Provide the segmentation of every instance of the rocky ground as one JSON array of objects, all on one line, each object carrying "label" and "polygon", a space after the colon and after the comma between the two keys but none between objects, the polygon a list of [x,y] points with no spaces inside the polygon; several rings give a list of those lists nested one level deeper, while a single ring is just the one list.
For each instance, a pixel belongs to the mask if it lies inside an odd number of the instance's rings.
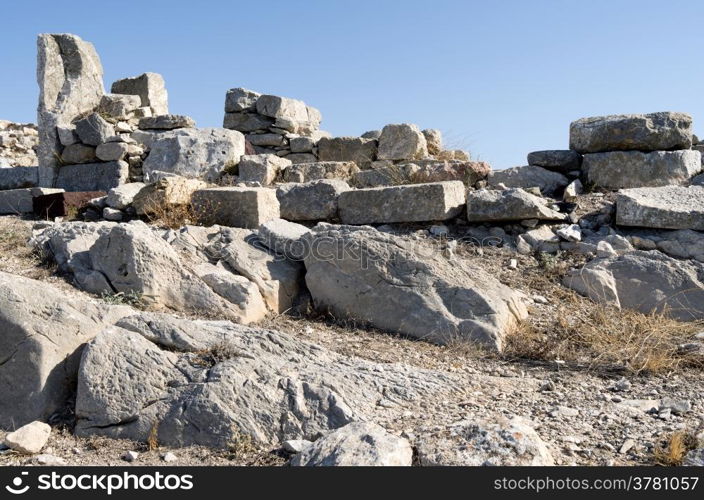
[{"label": "rocky ground", "polygon": [[[627,465],[652,464],[665,460],[656,452],[678,433],[696,434],[704,430],[702,399],[701,369],[696,360],[677,353],[677,347],[704,330],[700,323],[681,324],[659,318],[643,319],[643,315],[623,315],[621,322],[604,321],[594,327],[604,335],[596,344],[588,322],[599,320],[593,313],[601,308],[559,285],[560,276],[570,267],[580,263],[580,256],[561,255],[548,262],[499,248],[466,246],[459,247],[456,257],[478,263],[508,285],[534,298],[530,317],[511,335],[504,354],[490,354],[458,344],[441,346],[367,329],[329,317],[299,317],[287,313],[268,318],[256,325],[285,332],[300,340],[312,342],[338,353],[386,364],[397,364],[446,373],[448,385],[434,396],[423,398],[399,409],[380,407],[374,420],[393,434],[405,436],[412,444],[429,436],[439,439],[450,423],[492,415],[527,417],[552,453],[558,465]],[[171,449],[158,445],[158,435],[153,445],[99,437],[79,438],[71,433],[71,416],[57,422],[43,454],[30,457],[7,450],[0,452],[0,464],[56,463],[102,465],[126,463],[122,455],[130,450],[140,453],[133,464],[211,465],[284,465],[289,455],[281,449],[259,449],[246,440],[234,440],[226,451],[197,447]],[[46,281],[72,296],[87,296],[42,262],[26,244],[33,221],[10,216],[0,218],[0,271]],[[653,346],[641,341],[629,343],[629,324],[637,321],[661,340]],[[394,232],[413,233],[419,229],[412,226],[393,227]],[[510,259],[518,259],[514,270]]]}]

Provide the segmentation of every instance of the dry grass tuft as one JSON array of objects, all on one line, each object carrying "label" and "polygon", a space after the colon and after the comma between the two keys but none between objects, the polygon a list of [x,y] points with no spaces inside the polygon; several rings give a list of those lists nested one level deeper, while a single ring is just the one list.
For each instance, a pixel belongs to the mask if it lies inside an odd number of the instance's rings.
[{"label": "dry grass tuft", "polygon": [[155,450],[159,448],[158,439],[158,423],[156,420],[152,425],[147,441],[148,450],[151,451]]},{"label": "dry grass tuft", "polygon": [[686,454],[697,447],[697,438],[692,434],[686,431],[677,431],[668,437],[665,446],[657,446],[653,453],[653,460],[656,465],[667,466],[680,466]]},{"label": "dry grass tuft", "polygon": [[191,205],[176,205],[164,203],[163,201],[152,201],[145,206],[145,210],[149,222],[154,225],[171,229],[178,229],[184,226],[189,225],[196,224],[198,219]]}]

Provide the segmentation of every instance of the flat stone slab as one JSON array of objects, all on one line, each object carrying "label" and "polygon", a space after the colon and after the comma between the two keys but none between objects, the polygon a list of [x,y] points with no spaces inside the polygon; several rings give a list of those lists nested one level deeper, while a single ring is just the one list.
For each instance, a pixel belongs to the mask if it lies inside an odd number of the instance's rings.
[{"label": "flat stone slab", "polygon": [[616,224],[624,226],[631,226],[668,229],[683,229],[704,230],[704,186],[665,186],[663,187],[627,189],[619,192],[616,203]]},{"label": "flat stone slab", "polygon": [[467,193],[467,221],[472,222],[496,222],[532,219],[547,220],[565,220],[565,215],[548,208],[546,200],[520,189],[510,189],[506,190],[480,190]]},{"label": "flat stone slab", "polygon": [[107,191],[122,184],[127,182],[129,171],[128,163],[121,161],[115,162],[96,163],[73,165],[66,165],[59,168],[55,184],[55,187],[70,191]]},{"label": "flat stone slab", "polygon": [[270,220],[280,218],[279,202],[276,195],[276,190],[267,188],[231,187],[223,187],[198,190],[193,193],[192,202],[194,210],[204,221],[225,226],[247,228],[257,228],[262,224]]},{"label": "flat stone slab", "polygon": [[583,161],[583,170],[586,174],[588,181],[596,186],[613,190],[626,188],[655,187],[682,183],[688,180],[702,170],[701,159],[701,152],[693,150],[681,150],[677,151],[658,151],[647,153],[636,151],[620,151],[586,154]]},{"label": "flat stone slab", "polygon": [[525,188],[538,187],[543,195],[551,196],[561,189],[567,186],[570,182],[568,178],[561,174],[538,166],[520,166],[502,170],[492,171],[487,180],[490,187],[496,187],[502,184],[509,188]]},{"label": "flat stone slab", "polygon": [[461,181],[448,181],[444,182],[352,190],[341,193],[338,202],[341,221],[345,224],[359,224],[433,221],[447,220],[459,215],[466,201],[465,186]]},{"label": "flat stone slab", "polygon": [[583,118],[571,123],[570,128],[570,148],[580,153],[592,153],[608,151],[625,150],[654,151],[660,150],[689,149],[692,144],[692,117],[686,113],[668,112],[658,112],[646,114],[611,115]]},{"label": "flat stone slab", "polygon": [[542,167],[546,169],[563,173],[567,173],[581,169],[582,158],[580,154],[572,150],[542,150],[529,153],[527,156],[528,165]]},{"label": "flat stone slab", "polygon": [[39,167],[28,166],[30,167],[22,167],[0,168],[0,190],[17,189],[33,187],[37,187],[39,180]]},{"label": "flat stone slab", "polygon": [[320,162],[302,163],[298,163],[286,168],[283,173],[283,180],[286,182],[297,182],[301,183],[315,180],[328,179],[339,179],[349,181],[359,170],[354,161],[321,161]]}]

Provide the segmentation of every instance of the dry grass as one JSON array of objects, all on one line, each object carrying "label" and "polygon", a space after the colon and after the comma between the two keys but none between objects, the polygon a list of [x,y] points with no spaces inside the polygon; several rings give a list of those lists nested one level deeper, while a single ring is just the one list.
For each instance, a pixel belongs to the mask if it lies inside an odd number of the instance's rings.
[{"label": "dry grass", "polygon": [[653,453],[653,460],[656,465],[667,466],[678,466],[682,465],[683,460],[686,454],[697,447],[697,438],[692,434],[686,431],[678,431],[669,436],[666,441],[667,444],[656,447]]},{"label": "dry grass", "polygon": [[174,205],[156,201],[146,204],[145,210],[149,222],[154,225],[171,229],[178,229],[184,226],[195,224],[198,219],[191,205]]},{"label": "dry grass", "polygon": [[158,439],[158,423],[156,420],[152,425],[149,435],[147,439],[147,446],[149,451],[155,450],[159,448]]},{"label": "dry grass", "polygon": [[26,243],[31,236],[31,227],[20,219],[13,219],[8,221],[0,232],[0,251],[3,254],[12,254],[18,256],[30,257],[33,253],[33,249]]}]

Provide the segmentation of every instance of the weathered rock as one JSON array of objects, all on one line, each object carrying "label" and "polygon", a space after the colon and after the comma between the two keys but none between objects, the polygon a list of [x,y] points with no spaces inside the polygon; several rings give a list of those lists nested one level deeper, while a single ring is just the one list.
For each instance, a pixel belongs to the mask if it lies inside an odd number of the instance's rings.
[{"label": "weathered rock", "polygon": [[92,113],[86,117],[75,122],[76,132],[82,143],[93,146],[97,146],[106,142],[108,138],[115,135],[115,128],[98,113]]},{"label": "weathered rock", "polygon": [[354,162],[361,169],[369,168],[377,156],[377,141],[373,139],[366,139],[359,137],[335,137],[333,138],[321,138],[318,142],[318,157],[321,162],[331,161],[338,162]]},{"label": "weathered rock", "polygon": [[351,190],[341,193],[338,201],[340,218],[344,224],[358,224],[431,221],[440,220],[448,220],[460,214],[466,201],[464,185],[458,181]]},{"label": "weathered rock", "polygon": [[464,421],[451,425],[441,433],[422,436],[416,443],[420,465],[427,466],[554,466],[554,460],[550,451],[535,431],[525,420],[515,417],[509,420],[501,416],[483,421]]},{"label": "weathered rock", "polygon": [[127,183],[110,190],[107,196],[106,203],[108,207],[121,210],[132,204],[135,197],[142,189],[146,187],[146,184],[138,182],[133,183]]},{"label": "weathered rock", "polygon": [[428,154],[427,142],[425,136],[415,124],[391,124],[384,127],[380,136],[377,156],[379,159],[394,160],[401,160],[406,159],[410,160],[427,158]]},{"label": "weathered rock", "polygon": [[98,159],[96,153],[96,147],[85,145],[80,143],[76,143],[65,147],[61,154],[62,163],[67,164],[95,163]]},{"label": "weathered rock", "polygon": [[434,155],[438,154],[443,150],[443,146],[442,135],[441,131],[436,129],[426,129],[422,131],[427,143],[427,150],[430,155]]},{"label": "weathered rock", "polygon": [[396,237],[368,228],[354,228],[346,226],[323,226],[305,237],[311,250],[305,258],[306,282],[316,304],[321,309],[330,311],[338,318],[350,318],[383,329],[438,343],[445,343],[455,340],[479,343],[495,350],[501,350],[504,336],[527,313],[520,294],[503,285],[482,269],[465,261],[448,261],[433,248],[417,241]]},{"label": "weathered rock", "polygon": [[279,205],[274,188],[222,187],[197,190],[193,193],[192,198],[193,209],[200,218],[208,223],[243,228],[257,228],[261,224],[269,220],[280,218]]},{"label": "weathered rock", "polygon": [[570,128],[570,148],[580,153],[591,153],[620,150],[656,151],[660,150],[689,149],[692,144],[692,117],[686,113],[666,112],[646,114],[614,115],[583,118],[571,123]]},{"label": "weathered rock", "polygon": [[305,103],[299,100],[271,95],[260,95],[256,101],[256,110],[261,115],[273,118],[283,118],[299,122],[304,122],[308,121],[308,112]]},{"label": "weathered rock", "polygon": [[285,182],[293,182],[302,183],[316,180],[329,179],[337,179],[345,181],[349,181],[359,170],[356,164],[350,161],[322,161],[311,163],[301,163],[295,164],[285,169],[283,173],[283,178]]},{"label": "weathered rock", "polygon": [[297,221],[331,220],[338,217],[338,200],[341,193],[349,190],[350,186],[346,182],[336,179],[325,179],[303,183],[291,183],[279,185],[275,191],[280,204],[280,215],[282,219]]},{"label": "weathered rock", "polygon": [[148,130],[154,129],[159,130],[169,130],[183,128],[194,128],[196,124],[192,118],[184,115],[179,115],[166,114],[162,115],[141,118],[139,121],[139,129]]},{"label": "weathered rock", "polygon": [[295,137],[290,139],[289,143],[291,152],[294,153],[311,153],[316,145],[316,141],[309,137],[302,136],[300,137]]},{"label": "weathered rock", "polygon": [[405,439],[390,434],[377,424],[370,422],[353,422],[329,433],[319,439],[296,455],[289,464],[293,466],[412,466],[413,451],[409,442]]},{"label": "weathered rock", "polygon": [[582,183],[579,179],[574,179],[565,189],[563,195],[563,200],[567,202],[575,202],[578,198],[579,195],[583,194],[584,189]]},{"label": "weathered rock", "polygon": [[280,255],[283,255],[292,260],[303,260],[305,253],[305,244],[302,237],[311,232],[307,227],[281,219],[274,219],[264,223],[259,227],[258,234],[261,241],[267,248]]},{"label": "weathered rock", "polygon": [[[166,316],[139,314],[145,319],[127,324],[129,318],[120,323],[128,330],[114,328],[105,330],[86,347],[81,363],[76,404],[76,433],[81,436],[100,435],[145,441],[155,424],[160,443],[169,446],[203,445],[224,448],[235,439],[248,436],[256,443],[272,446],[289,439],[315,439],[318,435],[356,421],[368,420],[378,412],[378,399],[391,398],[400,405],[435,394],[443,394],[452,385],[446,375],[425,370],[390,364],[381,365],[369,361],[346,357],[276,331],[251,328],[221,321],[188,321]],[[201,357],[210,350],[218,357],[209,363]]]},{"label": "weathered rock", "polygon": [[28,454],[36,454],[40,452],[48,440],[51,432],[51,427],[46,423],[39,421],[34,421],[22,426],[13,432],[8,433],[5,437],[4,444],[11,449]]},{"label": "weathered rock", "polygon": [[127,163],[123,161],[118,161],[114,162],[80,164],[76,165],[64,165],[58,171],[55,183],[55,187],[69,191],[107,191],[126,182],[129,175],[129,167]]},{"label": "weathered rock", "polygon": [[284,140],[284,136],[280,134],[270,133],[264,133],[262,134],[249,134],[246,138],[252,145],[262,147],[282,147],[285,145]]},{"label": "weathered rock", "polygon": [[4,401],[0,408],[0,426],[7,429],[18,427],[35,420],[45,420],[64,407],[72,389],[72,383],[77,372],[82,345],[91,339],[106,325],[114,322],[127,312],[127,308],[110,306],[76,298],[45,283],[6,273],[0,273],[0,366],[0,392]]},{"label": "weathered rock", "polygon": [[134,111],[141,106],[141,98],[135,95],[121,94],[106,94],[102,96],[98,109],[99,112],[117,120],[125,120],[131,117]]},{"label": "weathered rock", "polygon": [[250,113],[225,113],[223,124],[223,128],[239,131],[245,133],[268,129],[270,127],[275,123],[273,119],[256,114]]},{"label": "weathered rock", "polygon": [[293,153],[286,155],[286,158],[294,164],[305,164],[314,163],[318,161],[318,159],[316,155],[312,153]]},{"label": "weathered rock", "polygon": [[416,164],[410,164],[396,165],[390,162],[382,162],[377,161],[373,163],[371,168],[355,173],[351,180],[351,184],[358,188],[364,188],[390,186],[414,183],[414,175],[421,169]]},{"label": "weathered rock", "polygon": [[582,161],[582,156],[574,150],[544,150],[529,153],[527,157],[528,166],[537,166],[565,174],[574,171],[580,170]]},{"label": "weathered rock", "polygon": [[488,184],[494,188],[501,184],[509,188],[521,188],[525,189],[533,187],[538,187],[543,195],[551,196],[569,184],[569,179],[560,173],[551,171],[542,167],[532,166],[524,166],[522,167],[516,167],[498,171],[493,171],[488,178]]},{"label": "weathered rock", "polygon": [[700,151],[686,150],[680,151],[658,151],[647,153],[636,151],[619,151],[589,154],[584,155],[583,168],[589,182],[596,186],[608,189],[613,189],[666,186],[673,184],[681,184],[687,181],[702,170]]},{"label": "weathered rock", "polygon": [[412,182],[418,183],[460,180],[468,186],[472,186],[477,182],[487,178],[491,171],[491,166],[486,162],[478,162],[451,160],[443,161],[433,160],[435,161],[417,161],[414,164],[420,167],[412,173],[411,178]]},{"label": "weathered rock", "polygon": [[637,251],[616,257],[592,260],[582,268],[570,272],[564,279],[564,284],[597,302],[610,304],[618,307],[636,310],[645,314],[661,313],[682,321],[700,320],[704,318],[704,264],[693,261],[680,261],[655,251],[650,252]]},{"label": "weathered rock", "polygon": [[234,88],[227,91],[225,105],[225,112],[229,113],[238,112],[244,112],[255,111],[257,99],[261,96],[261,94],[244,88]]},{"label": "weathered rock", "polygon": [[0,168],[0,190],[9,190],[14,189],[29,188],[37,186],[39,181],[39,176],[38,167],[22,167]]},{"label": "weathered rock", "polygon": [[270,185],[279,177],[284,169],[292,165],[291,161],[272,154],[262,154],[260,155],[246,155],[242,156],[238,166],[239,176],[239,180],[243,182],[258,182],[263,186]]},{"label": "weathered rock", "polygon": [[111,87],[111,92],[117,94],[138,95],[141,100],[141,106],[151,108],[154,114],[159,115],[168,114],[168,95],[163,77],[159,74],[149,72],[135,77],[125,78],[114,82]]},{"label": "weathered rock", "polygon": [[22,189],[16,189],[0,191],[0,215],[4,215],[8,214],[15,215],[19,215],[33,212],[33,188],[26,188]]},{"label": "weathered rock", "polygon": [[143,172],[149,182],[155,177],[157,172],[165,172],[191,178],[201,178],[207,181],[216,181],[222,171],[237,165],[245,151],[244,135],[236,131],[217,128],[204,128],[202,129],[179,129],[161,134],[154,138],[150,146],[150,152],[143,164]]},{"label": "weathered rock", "polygon": [[167,176],[150,185],[146,186],[137,193],[132,201],[132,205],[139,215],[152,215],[161,213],[177,206],[186,206],[190,204],[192,195],[195,191],[206,188],[207,184],[201,180],[195,179],[190,179],[179,176]]},{"label": "weathered rock", "polygon": [[616,224],[624,226],[634,226],[669,229],[683,229],[704,230],[704,186],[692,186],[688,187],[674,186],[666,186],[662,187],[629,189],[619,192],[616,203]]},{"label": "weathered rock", "polygon": [[126,156],[129,150],[129,144],[121,142],[107,142],[109,143],[102,144],[95,149],[95,156],[101,160],[106,161],[114,161],[123,160]]},{"label": "weathered rock", "polygon": [[564,220],[566,216],[549,208],[547,201],[540,197],[531,194],[521,189],[493,190],[483,190],[471,191],[467,193],[467,221],[472,222],[495,222],[531,219],[546,220]]},{"label": "weathered rock", "polygon": [[267,309],[262,296],[256,284],[243,276],[234,274],[225,268],[208,264],[202,264],[195,269],[195,273],[216,293],[230,302],[237,311],[240,323],[247,324],[259,321],[266,317]]},{"label": "weathered rock", "polygon": [[39,86],[38,126],[39,134],[39,146],[37,154],[39,161],[39,166],[44,168],[40,182],[42,186],[51,187],[54,179],[53,169],[57,167],[60,144],[57,127],[69,126],[74,119],[91,111],[98,105],[104,92],[102,79],[103,73],[102,66],[93,45],[72,34],[40,34],[37,39],[38,56],[37,63],[37,78]]}]

